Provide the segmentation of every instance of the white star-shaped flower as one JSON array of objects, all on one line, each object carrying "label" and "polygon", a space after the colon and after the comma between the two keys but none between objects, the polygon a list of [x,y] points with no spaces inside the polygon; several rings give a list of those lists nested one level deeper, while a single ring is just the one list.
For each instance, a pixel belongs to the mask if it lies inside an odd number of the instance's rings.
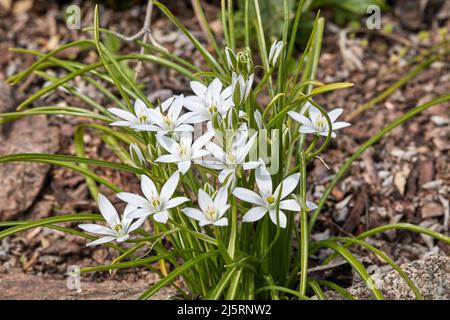
[{"label": "white star-shaped flower", "polygon": [[211,121],[216,114],[221,117],[225,116],[229,109],[233,106],[231,86],[222,90],[222,84],[219,79],[215,78],[207,87],[199,82],[193,80],[190,84],[195,95],[185,97],[184,102],[184,106],[191,111],[194,112],[194,116],[190,120],[191,123],[196,123],[206,121]]},{"label": "white star-shaped flower", "polygon": [[116,121],[111,123],[110,125],[117,126],[132,127],[136,125],[149,124],[151,123],[150,118],[149,109],[141,99],[136,99],[134,106],[134,114],[128,111],[118,108],[109,108],[108,111],[115,115],[123,120]]},{"label": "white star-shaped flower", "polygon": [[98,204],[100,211],[108,226],[104,226],[95,224],[80,224],[79,227],[84,230],[91,233],[102,235],[105,236],[88,243],[87,246],[93,246],[113,241],[122,242],[128,239],[130,233],[138,228],[146,221],[144,217],[133,222],[133,218],[129,214],[138,208],[130,204],[126,206],[121,220],[116,210],[109,200],[104,195],[100,194],[98,196]]},{"label": "white star-shaped flower", "polygon": [[256,205],[256,207],[252,208],[244,215],[243,220],[245,222],[253,222],[259,220],[268,212],[271,220],[275,224],[277,224],[277,213],[276,206],[278,199],[280,199],[278,215],[281,228],[286,228],[287,219],[285,213],[281,210],[300,211],[300,207],[296,200],[291,199],[283,200],[285,198],[293,191],[299,182],[300,174],[298,173],[289,176],[282,181],[273,192],[272,180],[270,175],[265,166],[266,165],[260,165],[256,170],[255,176],[257,185],[259,190],[259,194],[249,189],[239,187],[234,189],[233,195],[242,200]]},{"label": "white star-shaped flower", "polygon": [[208,132],[200,137],[192,143],[192,133],[186,133],[182,134],[178,142],[166,136],[157,136],[157,141],[169,154],[160,156],[155,160],[156,162],[171,163],[176,163],[180,172],[184,174],[189,170],[192,161],[200,158],[209,154],[207,150],[202,149],[209,140],[214,136],[214,132]]},{"label": "white star-shaped flower", "polygon": [[211,224],[217,226],[224,226],[228,225],[228,219],[225,217],[223,217],[226,212],[231,206],[227,204],[228,196],[227,189],[223,187],[218,190],[213,200],[210,195],[203,190],[199,188],[198,195],[198,203],[201,210],[194,208],[185,208],[181,209],[182,212],[191,218],[199,221],[200,226],[210,225]]},{"label": "white star-shaped flower", "polygon": [[181,115],[183,104],[183,95],[172,97],[163,102],[157,109],[147,109],[152,121],[152,124],[143,124],[133,125],[132,128],[142,131],[154,131],[160,134],[166,134],[174,132],[184,132],[182,131],[192,132],[193,128],[191,125],[187,124],[189,119],[195,114],[192,112],[185,113]]},{"label": "white star-shaped flower", "polygon": [[[293,111],[289,111],[288,113],[293,119],[301,124],[300,133],[311,133],[318,134],[324,136],[328,136],[328,123],[326,119],[320,111],[315,107],[311,103],[307,102],[307,107],[309,111],[309,118],[306,117],[297,112]],[[327,113],[329,118],[332,124],[332,132],[331,137],[336,137],[335,130],[350,126],[352,124],[345,122],[335,122],[338,117],[342,114],[343,110],[342,108],[337,108]]]},{"label": "white star-shaped flower", "polygon": [[117,194],[117,197],[126,202],[138,208],[138,209],[129,214],[129,218],[139,218],[146,217],[153,214],[154,220],[161,223],[166,223],[169,217],[168,209],[174,208],[183,203],[190,200],[185,197],[179,197],[171,198],[176,189],[179,179],[179,173],[177,170],[167,181],[163,186],[160,193],[157,190],[156,186],[150,178],[145,175],[142,175],[141,180],[141,190],[145,197],[131,193],[123,192]]},{"label": "white star-shaped flower", "polygon": [[239,130],[234,137],[231,146],[225,151],[218,145],[212,142],[206,144],[205,148],[216,159],[212,160],[205,160],[201,163],[206,167],[221,171],[220,172],[218,178],[220,183],[224,183],[225,179],[230,176],[229,183],[234,183],[237,170],[241,167],[245,170],[250,170],[258,167],[261,163],[258,161],[250,161],[246,162],[245,159],[256,140],[257,136],[256,132],[247,142],[248,135],[248,131],[244,130]]}]

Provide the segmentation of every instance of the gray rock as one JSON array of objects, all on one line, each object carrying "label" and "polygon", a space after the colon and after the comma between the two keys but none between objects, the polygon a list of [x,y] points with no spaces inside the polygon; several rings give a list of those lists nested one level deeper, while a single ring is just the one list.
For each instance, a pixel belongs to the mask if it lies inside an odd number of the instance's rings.
[{"label": "gray rock", "polygon": [[[450,300],[450,257],[435,255],[430,256],[401,266],[402,270],[410,277],[426,300]],[[414,294],[406,283],[394,269],[390,271],[380,274],[375,281],[376,285],[380,290],[386,299],[395,300],[410,300],[415,299]],[[371,292],[365,284],[359,283],[347,289],[355,298],[366,300],[374,298]],[[343,299],[340,295],[334,292],[326,292],[328,299],[337,300]]]},{"label": "gray rock", "polygon": [[[0,179],[1,183],[0,194],[0,221],[14,219],[30,207],[41,190],[50,168],[49,165],[33,163],[20,162],[0,163]],[[58,129],[54,127],[49,127],[46,116],[35,116],[31,117],[26,117],[16,120],[8,130],[7,135],[0,136],[0,155],[6,155],[18,153],[55,153],[59,148],[59,140]]]},{"label": "gray rock", "polygon": [[430,202],[431,203],[427,203],[422,207],[421,211],[421,215],[423,219],[425,219],[443,216],[444,214],[444,208],[440,205],[438,203]]}]

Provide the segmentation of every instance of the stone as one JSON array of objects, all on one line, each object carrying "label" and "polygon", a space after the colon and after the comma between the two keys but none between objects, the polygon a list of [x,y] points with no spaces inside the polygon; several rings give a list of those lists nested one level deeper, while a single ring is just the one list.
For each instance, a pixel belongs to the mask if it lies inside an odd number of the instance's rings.
[{"label": "stone", "polygon": [[424,219],[439,217],[444,215],[444,209],[440,204],[432,202],[428,203],[427,203],[422,207],[421,212],[421,217]]},{"label": "stone", "polygon": [[[33,203],[43,186],[47,175],[50,169],[50,165],[27,162],[11,162],[7,163],[0,163],[0,179],[1,183],[0,194],[0,221],[12,220],[18,218],[19,214],[25,212]],[[50,127],[45,116],[35,116],[31,117],[25,117],[14,121],[5,136],[0,136],[0,156],[8,155],[18,153],[54,153],[58,151],[59,147],[59,138],[58,129],[54,127]]]},{"label": "stone", "polygon": [[[450,300],[450,257],[435,255],[431,255],[427,257],[413,262],[401,265],[401,269],[408,275],[415,284],[423,296],[425,300]],[[415,299],[413,292],[400,275],[394,270],[379,274],[375,282],[376,285],[386,299],[393,300],[410,300]],[[363,283],[358,283],[347,289],[356,299],[365,300],[374,299],[371,290]],[[326,291],[327,299],[336,300],[344,299],[339,294],[333,291]]]}]

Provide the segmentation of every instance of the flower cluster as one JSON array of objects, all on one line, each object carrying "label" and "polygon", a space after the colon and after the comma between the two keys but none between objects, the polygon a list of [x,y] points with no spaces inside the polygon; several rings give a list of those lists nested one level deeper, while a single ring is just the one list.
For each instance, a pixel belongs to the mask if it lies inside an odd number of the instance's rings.
[{"label": "flower cluster", "polygon": [[[141,100],[136,100],[132,111],[115,108],[108,109],[111,113],[121,119],[110,125],[126,127],[139,133],[148,132],[146,136],[154,137],[151,144],[148,139],[149,149],[154,150],[146,155],[138,144],[130,144],[130,156],[135,166],[146,169],[147,162],[154,165],[169,164],[177,165],[176,171],[170,175],[158,191],[157,184],[147,175],[141,175],[141,189],[143,196],[126,192],[117,193],[117,197],[128,204],[121,220],[115,208],[103,195],[99,195],[99,208],[109,227],[89,224],[79,225],[83,230],[105,236],[88,244],[94,245],[114,240],[119,242],[127,240],[130,233],[140,227],[150,215],[158,223],[167,223],[175,210],[179,210],[188,217],[197,221],[201,227],[209,225],[217,227],[227,226],[229,221],[226,214],[230,207],[228,201],[230,197],[241,200],[243,207],[252,205],[242,216],[242,222],[253,222],[261,220],[268,212],[271,222],[284,229],[287,224],[286,211],[298,212],[302,210],[313,210],[317,207],[313,202],[299,200],[294,191],[299,186],[300,173],[294,173],[282,179],[278,186],[274,189],[271,175],[261,158],[254,160],[248,159],[252,149],[258,145],[258,132],[251,133],[249,118],[245,111],[251,96],[254,77],[253,64],[247,52],[235,54],[231,49],[226,48],[226,56],[231,74],[231,81],[227,87],[220,79],[215,78],[207,85],[194,80],[190,84],[193,95],[186,96],[180,95],[171,97],[153,108],[149,107]],[[325,115],[307,101],[304,114],[290,111],[288,115],[300,124],[299,133],[328,136],[331,123],[331,136],[335,137],[335,130],[348,126],[346,122],[335,122],[343,109],[335,109]],[[199,188],[197,195],[198,208],[192,207],[177,208],[183,204],[195,202],[184,196],[176,196],[178,184],[183,184],[184,177],[189,180],[195,179],[190,170],[194,164],[216,172],[219,188]],[[268,60],[272,68],[276,67],[284,48],[283,42],[274,42],[270,50]],[[252,118],[256,120],[257,128],[263,128],[264,124],[260,113],[253,111]],[[194,126],[206,124],[207,132],[196,138]],[[246,171],[255,179],[243,184],[241,179]],[[228,140],[224,138],[225,131],[237,128]],[[255,180],[258,192],[252,191],[252,185]],[[167,166],[168,170],[173,166]]]}]

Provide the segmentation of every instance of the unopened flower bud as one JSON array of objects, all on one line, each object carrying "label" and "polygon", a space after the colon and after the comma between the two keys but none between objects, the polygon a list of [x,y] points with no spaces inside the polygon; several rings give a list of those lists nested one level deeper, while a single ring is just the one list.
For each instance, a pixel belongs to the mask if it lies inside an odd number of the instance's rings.
[{"label": "unopened flower bud", "polygon": [[236,66],[237,60],[236,56],[232,49],[228,47],[225,48],[225,53],[227,61],[228,66],[230,70],[234,71]]},{"label": "unopened flower bud", "polygon": [[238,52],[236,57],[237,59],[235,71],[239,74],[242,74],[245,78],[249,77],[249,75],[254,73],[254,65],[252,60],[250,51],[247,48],[246,50]]},{"label": "unopened flower bud", "polygon": [[131,143],[129,149],[130,155],[133,162],[136,166],[140,167],[144,166],[146,161],[144,156],[141,150],[137,144],[135,143]]},{"label": "unopened flower bud", "polygon": [[269,52],[269,63],[271,66],[275,66],[278,61],[278,59],[282,50],[284,46],[284,45],[283,41],[277,41],[275,40],[272,45]]},{"label": "unopened flower bud", "polygon": [[238,75],[234,72],[233,71],[232,78],[232,83],[231,87],[232,87],[233,102],[235,106],[239,106],[243,104],[247,99],[249,95],[252,86],[254,75],[255,74],[251,74],[248,78],[244,78],[244,76],[242,75]]}]

